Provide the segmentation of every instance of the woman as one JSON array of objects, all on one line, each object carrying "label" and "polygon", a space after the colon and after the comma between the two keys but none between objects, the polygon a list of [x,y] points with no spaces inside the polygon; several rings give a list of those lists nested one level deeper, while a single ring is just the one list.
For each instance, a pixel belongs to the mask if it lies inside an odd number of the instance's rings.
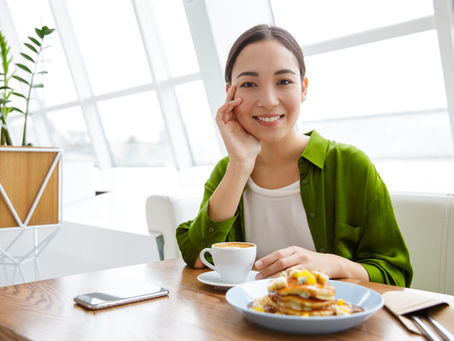
[{"label": "woman", "polygon": [[249,241],[257,244],[258,259],[254,265],[258,271],[257,279],[273,276],[290,267],[295,266],[321,270],[331,278],[351,278],[408,287],[413,276],[407,249],[395,219],[388,191],[371,162],[366,155],[354,147],[327,140],[314,131],[304,135],[298,134],[295,129],[301,103],[305,100],[308,86],[303,54],[296,40],[286,31],[277,27],[258,25],[243,33],[232,46],[226,65],[225,76],[227,96],[226,101],[217,112],[216,121],[229,155],[217,164],[205,185],[205,192],[199,213],[195,219],[182,224],[177,229],[177,240],[184,259],[189,266],[204,267],[198,254],[203,248],[220,241]]}]

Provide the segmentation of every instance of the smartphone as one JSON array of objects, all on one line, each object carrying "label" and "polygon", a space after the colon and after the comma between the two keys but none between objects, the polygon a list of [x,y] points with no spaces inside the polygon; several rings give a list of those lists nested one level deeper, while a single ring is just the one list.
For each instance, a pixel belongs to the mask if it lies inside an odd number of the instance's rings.
[{"label": "smartphone", "polygon": [[168,295],[169,293],[168,289],[148,283],[137,285],[102,291],[103,292],[93,292],[76,296],[74,299],[75,302],[84,307],[91,310],[96,310],[119,305],[145,300]]}]

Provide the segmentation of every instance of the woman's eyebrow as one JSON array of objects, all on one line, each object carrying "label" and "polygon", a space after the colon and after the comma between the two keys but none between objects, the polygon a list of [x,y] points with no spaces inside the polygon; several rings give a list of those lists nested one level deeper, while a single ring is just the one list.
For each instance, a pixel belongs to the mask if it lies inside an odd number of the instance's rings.
[{"label": "woman's eyebrow", "polygon": [[235,78],[238,78],[244,76],[253,76],[257,77],[260,75],[256,72],[252,71],[246,71],[241,73]]},{"label": "woman's eyebrow", "polygon": [[277,75],[289,73],[295,74],[297,73],[290,69],[281,69],[283,70],[279,70],[274,73],[274,75]]},{"label": "woman's eyebrow", "polygon": [[[257,77],[260,75],[256,72],[252,71],[247,71],[240,73],[236,78],[242,77],[243,76],[252,76]],[[295,74],[297,73],[290,69],[282,69],[275,72],[274,75],[286,74],[287,73]]]}]

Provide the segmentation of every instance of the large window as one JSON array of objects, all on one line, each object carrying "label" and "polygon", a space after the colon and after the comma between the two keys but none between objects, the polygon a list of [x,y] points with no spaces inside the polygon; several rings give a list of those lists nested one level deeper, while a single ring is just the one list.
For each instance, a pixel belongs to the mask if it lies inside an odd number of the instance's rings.
[{"label": "large window", "polygon": [[[309,84],[307,100],[302,105],[298,128],[301,132],[315,129],[328,138],[356,145],[374,159],[453,159],[452,116],[448,111],[448,102],[454,100],[445,89],[447,77],[451,77],[443,63],[443,44],[453,46],[448,38],[440,36],[439,14],[432,0],[303,0],[275,0],[244,3],[244,8],[254,7],[250,14],[245,10],[236,17],[228,13],[216,13],[210,2],[199,0],[95,0],[0,0],[0,25],[14,51],[15,62],[20,61],[19,48],[35,28],[44,25],[58,28],[48,41],[50,48],[45,50],[42,67],[49,72],[43,80],[45,87],[36,91],[33,96],[31,120],[29,124],[29,139],[35,145],[64,147],[66,159],[93,160],[99,167],[124,166],[174,166],[178,168],[215,163],[219,159],[221,142],[213,118],[216,108],[222,104],[218,83],[208,81],[223,71],[219,61],[232,31],[272,17],[276,25],[287,28],[297,39],[305,52]],[[20,140],[21,116],[11,114],[9,123],[16,143]],[[218,25],[216,15],[229,17],[232,26]],[[222,7],[235,14],[237,2],[233,2]],[[202,23],[194,28],[193,21]]]},{"label": "large window", "polygon": [[309,83],[307,100],[302,106],[298,127],[302,131],[316,129],[328,138],[356,145],[367,152],[373,159],[418,158],[450,158],[454,156],[438,37],[432,20],[433,8],[431,0],[373,1],[350,0],[336,1],[273,1],[272,6],[276,24],[286,28],[297,37],[306,55],[307,76]]},{"label": "large window", "polygon": [[[122,166],[170,166],[182,167],[215,162],[218,157],[219,151],[204,89],[182,1],[178,0],[157,1],[153,0],[121,0],[115,1],[63,0],[0,0],[11,16],[6,11],[0,14],[0,28],[8,27],[7,38],[15,50],[34,32],[34,28],[46,25],[57,29],[47,43],[52,46],[45,51],[43,66],[49,72],[43,80],[45,87],[36,92],[32,108],[33,114],[29,124],[29,140],[35,145],[52,145],[64,148],[65,157],[71,159],[94,160],[99,167]],[[20,141],[21,116],[10,114],[10,124],[16,141]]]}]

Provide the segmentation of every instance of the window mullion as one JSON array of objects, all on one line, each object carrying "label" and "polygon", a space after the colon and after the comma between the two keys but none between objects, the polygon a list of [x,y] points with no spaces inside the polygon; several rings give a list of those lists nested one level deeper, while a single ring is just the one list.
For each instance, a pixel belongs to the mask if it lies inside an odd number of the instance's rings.
[{"label": "window mullion", "polygon": [[93,94],[87,72],[77,40],[77,36],[72,25],[70,15],[68,9],[64,0],[49,0],[49,4],[54,17],[61,40],[62,47],[64,51],[77,93],[94,149],[95,154],[100,168],[110,168],[113,164],[111,154],[97,108],[96,103],[92,101],[87,101],[87,99],[92,98]]},{"label": "window mullion", "polygon": [[423,18],[379,28],[356,33],[345,36],[303,46],[305,57],[309,56],[338,50],[361,45],[398,37],[402,36],[426,31],[435,28],[434,18],[433,16],[429,16]]},{"label": "window mullion", "polygon": [[138,24],[142,37],[146,54],[156,91],[165,127],[170,141],[170,145],[175,163],[176,167],[179,169],[195,165],[188,137],[184,125],[180,111],[176,94],[173,86],[163,86],[162,82],[170,78],[169,68],[165,57],[163,45],[160,40],[159,34],[155,24],[154,15],[151,5],[148,0],[133,0],[133,5]]},{"label": "window mullion", "polygon": [[452,4],[451,0],[433,0],[434,14],[440,49],[440,54],[441,60],[447,99],[447,104],[450,121],[451,131],[451,137],[454,145],[454,24]]}]

